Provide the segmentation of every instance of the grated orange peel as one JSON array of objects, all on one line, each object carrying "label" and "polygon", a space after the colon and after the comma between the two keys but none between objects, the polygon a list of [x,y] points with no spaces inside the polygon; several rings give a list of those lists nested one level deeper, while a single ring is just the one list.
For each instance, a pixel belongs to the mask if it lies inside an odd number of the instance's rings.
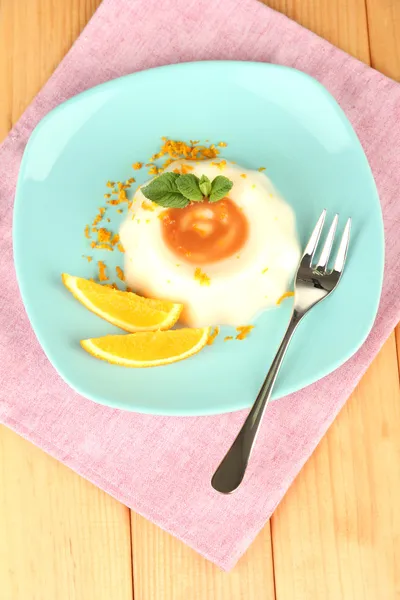
[{"label": "grated orange peel", "polygon": [[63,273],[62,280],[67,289],[88,309],[100,317],[128,332],[166,330],[172,327],[178,320],[183,308],[182,304],[142,297],[132,292],[118,290],[89,280]]},{"label": "grated orange peel", "polygon": [[129,334],[111,335],[83,340],[81,342],[81,346],[94,357],[116,365],[134,368],[140,368],[167,365],[190,357],[202,350],[207,343],[211,331],[210,327],[196,329],[192,328],[186,328],[167,331],[142,332]]}]

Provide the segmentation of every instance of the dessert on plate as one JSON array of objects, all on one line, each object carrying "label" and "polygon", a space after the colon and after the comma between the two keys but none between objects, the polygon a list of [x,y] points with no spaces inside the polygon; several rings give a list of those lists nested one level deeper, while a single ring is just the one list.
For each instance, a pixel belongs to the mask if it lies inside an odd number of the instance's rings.
[{"label": "dessert on plate", "polygon": [[278,193],[267,176],[263,172],[248,170],[223,159],[195,161],[179,160],[171,163],[161,175],[137,189],[129,210],[120,230],[120,238],[125,251],[125,279],[127,284],[140,294],[184,304],[181,321],[192,327],[203,327],[213,325],[227,325],[240,326],[254,318],[262,310],[276,305],[289,288],[300,257],[300,248],[297,236],[293,211]]},{"label": "dessert on plate", "polygon": [[[63,283],[86,308],[129,333],[81,340],[82,347],[93,356],[121,366],[142,367],[165,365],[191,356],[212,343],[218,334],[220,325],[236,326],[236,335],[227,335],[224,340],[244,340],[255,326],[247,324],[263,310],[276,305],[292,293],[288,291],[300,257],[300,248],[296,232],[294,213],[261,169],[249,170],[219,157],[217,146],[188,145],[163,138],[163,147],[151,160],[169,154],[169,158],[160,169],[152,162],[146,165],[153,178],[137,188],[131,199],[126,193],[135,181],[133,177],[124,182],[107,182],[111,192],[105,194],[106,204],[122,214],[121,204],[127,208],[119,233],[114,233],[104,226],[109,219],[106,207],[101,207],[91,226],[85,225],[85,235],[93,250],[112,252],[116,249],[123,253],[126,268],[116,267],[117,278],[126,285],[126,292],[110,281],[105,260],[97,261],[99,283],[63,273]],[[171,329],[178,321],[187,328]],[[142,169],[144,163],[134,163],[134,170]],[[83,255],[91,263],[92,256]]]}]

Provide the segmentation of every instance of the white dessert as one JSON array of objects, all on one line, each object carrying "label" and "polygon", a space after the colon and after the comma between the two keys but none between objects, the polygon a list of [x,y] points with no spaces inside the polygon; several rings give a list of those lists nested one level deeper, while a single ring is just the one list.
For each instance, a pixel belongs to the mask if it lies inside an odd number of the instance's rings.
[{"label": "white dessert", "polygon": [[[228,256],[215,260],[215,255],[210,254],[209,262],[205,253],[196,265],[197,252],[183,254],[176,251],[167,243],[163,229],[163,217],[166,209],[147,200],[138,188],[130,210],[121,228],[120,235],[125,251],[125,277],[127,284],[135,291],[149,296],[184,303],[184,321],[191,326],[224,325],[238,326],[249,323],[261,310],[275,306],[284,293],[288,291],[300,258],[300,247],[296,232],[294,213],[290,207],[279,195],[266,175],[257,171],[248,170],[229,162],[221,168],[221,159],[204,161],[175,161],[165,171],[173,171],[184,164],[193,168],[190,172],[200,177],[204,174],[211,180],[218,175],[223,175],[233,181],[233,186],[227,197],[241,212],[247,224],[247,232],[243,239],[243,245]],[[196,216],[193,211],[190,217],[182,219],[183,227],[192,227],[192,236],[200,235],[199,242],[204,246],[209,235],[213,235],[213,204],[202,203]],[[224,238],[219,242],[222,246],[231,242],[229,230],[225,228]]]}]

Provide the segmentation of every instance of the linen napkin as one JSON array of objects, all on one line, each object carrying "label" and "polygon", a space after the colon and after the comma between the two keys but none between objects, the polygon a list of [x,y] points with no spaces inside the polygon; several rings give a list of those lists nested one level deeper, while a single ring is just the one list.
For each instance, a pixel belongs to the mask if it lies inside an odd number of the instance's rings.
[{"label": "linen napkin", "polygon": [[[0,418],[4,423],[130,507],[173,534],[222,567],[230,570],[272,513],[399,319],[400,313],[399,259],[400,255],[400,86],[255,0],[162,0],[105,0],[57,70],[16,125],[0,149],[0,275],[1,279],[0,350]],[[386,271],[379,313],[373,331],[359,352],[337,371],[312,386],[270,405],[244,484],[233,496],[222,496],[212,490],[209,479],[245,417],[245,412],[198,418],[170,418],[140,415],[103,407],[81,397],[66,386],[44,356],[25,315],[14,274],[11,241],[13,197],[21,156],[32,129],[51,108],[80,91],[112,78],[158,65],[205,59],[230,59],[263,61],[290,65],[311,74],[326,86],[342,106],[357,131],[374,172],[381,199],[386,233]]]}]

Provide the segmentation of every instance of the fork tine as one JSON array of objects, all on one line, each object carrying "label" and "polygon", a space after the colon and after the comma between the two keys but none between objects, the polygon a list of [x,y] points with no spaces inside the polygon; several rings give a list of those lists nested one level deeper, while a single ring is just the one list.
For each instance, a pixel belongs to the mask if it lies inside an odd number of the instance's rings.
[{"label": "fork tine", "polygon": [[331,225],[317,265],[317,268],[327,269],[326,268],[328,264],[333,243],[337,226],[338,220],[338,214],[336,214]]},{"label": "fork tine", "polygon": [[308,242],[303,255],[302,260],[310,258],[310,266],[314,256],[321,234],[325,219],[326,215],[326,209],[324,209],[321,214]]},{"label": "fork tine", "polygon": [[347,221],[342,237],[337,255],[334,266],[334,271],[342,273],[345,263],[350,240],[351,222],[351,217]]}]

